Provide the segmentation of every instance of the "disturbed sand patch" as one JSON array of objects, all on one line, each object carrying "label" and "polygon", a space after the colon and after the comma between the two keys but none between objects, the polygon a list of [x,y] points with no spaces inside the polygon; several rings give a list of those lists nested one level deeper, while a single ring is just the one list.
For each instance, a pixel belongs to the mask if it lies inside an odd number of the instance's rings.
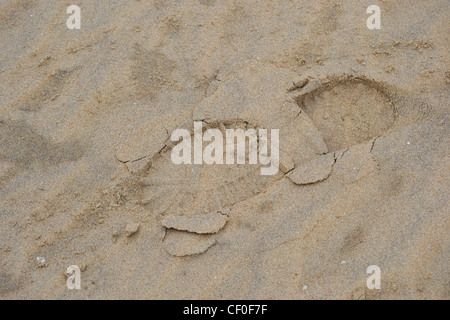
[{"label": "disturbed sand patch", "polygon": [[[236,109],[227,114],[220,110],[222,116],[237,117],[233,120],[220,120],[215,116],[205,117],[203,131],[214,127],[224,132],[227,128],[241,129],[258,128],[249,119],[263,123],[277,113],[283,121],[280,125],[284,129],[287,142],[282,146],[279,173],[273,177],[262,177],[257,173],[259,166],[237,165],[174,165],[170,158],[170,152],[175,144],[169,140],[169,133],[161,123],[149,127],[142,126],[126,139],[118,150],[117,158],[126,165],[141,185],[138,203],[163,218],[161,224],[167,229],[163,240],[165,247],[169,253],[179,256],[203,253],[214,244],[215,234],[224,227],[228,219],[221,212],[230,210],[235,204],[246,201],[256,196],[285,176],[298,185],[312,184],[326,180],[332,173],[333,166],[350,149],[355,149],[357,154],[364,159],[369,155],[377,138],[387,133],[393,126],[396,119],[396,109],[388,94],[384,92],[382,85],[370,80],[343,76],[332,80],[303,77],[293,81],[293,85],[284,90],[282,95],[267,93],[263,100],[273,100],[270,108],[261,113],[257,109],[240,116]],[[213,115],[227,97],[220,92],[228,86],[226,81],[208,99],[208,104],[203,104],[194,113],[194,118],[201,118],[200,114],[208,107],[208,114]],[[239,84],[233,76],[230,82],[233,87],[242,86],[242,90],[251,92],[254,88],[245,80]],[[296,153],[298,146],[306,146],[307,153]],[[299,107],[300,111],[289,116],[290,110]],[[292,101],[285,100],[291,93],[296,98]],[[369,147],[363,148],[354,147],[361,144]],[[156,131],[158,139],[151,139]],[[194,234],[203,234],[200,238]],[[174,245],[180,246],[176,251]]]}]

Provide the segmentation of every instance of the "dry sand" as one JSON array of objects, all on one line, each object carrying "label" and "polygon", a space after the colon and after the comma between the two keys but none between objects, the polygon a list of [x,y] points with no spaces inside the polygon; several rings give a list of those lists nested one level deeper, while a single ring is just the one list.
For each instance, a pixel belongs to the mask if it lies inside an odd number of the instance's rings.
[{"label": "dry sand", "polygon": [[[450,299],[449,150],[449,1],[324,1],[231,1],[209,0],[183,1],[80,1],[82,23],[80,31],[66,29],[66,11],[69,1],[1,0],[0,5],[0,299],[97,299],[114,298],[137,299],[263,299]],[[256,165],[174,165],[170,160],[169,134],[176,128],[192,128],[194,119],[216,128],[280,128],[281,169],[276,175],[262,177]],[[80,266],[82,290],[67,290],[64,272],[69,265]],[[366,8],[373,3],[381,6],[381,30],[368,30]],[[381,269],[381,290],[366,288],[367,266],[378,265]],[[37,263],[36,257],[45,257],[45,263]]]}]

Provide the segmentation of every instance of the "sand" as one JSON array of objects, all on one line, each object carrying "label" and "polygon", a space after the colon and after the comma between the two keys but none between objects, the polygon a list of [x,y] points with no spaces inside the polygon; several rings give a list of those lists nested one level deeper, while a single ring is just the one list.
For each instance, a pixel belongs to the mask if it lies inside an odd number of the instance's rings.
[{"label": "sand", "polygon": [[[433,0],[410,2],[400,1],[230,1],[208,0],[184,1],[77,1],[81,9],[81,30],[68,30],[65,1],[0,1],[0,299],[450,299],[449,141],[449,2]],[[280,129],[280,170],[274,175],[260,176],[260,165],[177,165],[172,162],[170,134],[177,128],[192,130],[194,121],[203,121],[205,128]],[[366,8],[373,3],[381,7],[381,30],[368,30]],[[81,290],[68,290],[65,271],[74,264],[81,270]],[[367,268],[373,264],[381,268],[381,290],[367,288]]]}]

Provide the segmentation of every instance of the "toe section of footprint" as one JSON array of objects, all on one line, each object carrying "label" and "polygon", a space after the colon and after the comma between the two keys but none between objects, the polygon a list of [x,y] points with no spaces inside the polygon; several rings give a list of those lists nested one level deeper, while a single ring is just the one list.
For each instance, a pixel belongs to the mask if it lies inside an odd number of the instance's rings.
[{"label": "toe section of footprint", "polygon": [[[309,146],[317,145],[304,154],[308,159],[303,159],[298,155],[294,157],[298,160],[294,169],[288,172],[287,177],[295,183],[300,185],[313,183],[322,181],[328,178],[336,161],[336,155],[341,154],[353,149],[357,150],[371,148],[372,142],[378,137],[385,135],[395,124],[397,113],[395,106],[390,97],[387,89],[381,84],[372,80],[347,76],[325,79],[303,78],[295,81],[288,90],[293,96],[301,111],[302,118],[296,119],[296,124],[302,128],[297,130],[317,130],[316,134],[295,133],[290,137],[316,137],[316,141],[312,142],[310,138],[305,140]],[[314,150],[322,150],[311,156]],[[319,140],[323,142],[325,146],[320,146]],[[349,155],[354,153],[349,151]]]},{"label": "toe section of footprint", "polygon": [[396,110],[394,104],[390,98],[385,87],[381,84],[375,81],[363,78],[347,77],[339,77],[310,86],[311,80],[302,90],[296,98],[298,105],[306,114],[321,134],[329,152],[345,149],[383,135],[387,133],[394,125],[396,118]]},{"label": "toe section of footprint", "polygon": [[228,216],[219,212],[211,213],[190,216],[168,215],[162,221],[162,225],[168,229],[164,244],[167,251],[171,255],[179,257],[203,253],[216,243],[216,239],[213,235],[224,227],[228,220]]},{"label": "toe section of footprint", "polygon": [[171,229],[169,230],[165,240],[164,241],[164,245],[167,252],[173,256],[178,257],[182,257],[199,254],[203,253],[216,243],[216,239],[209,235],[185,232]]}]

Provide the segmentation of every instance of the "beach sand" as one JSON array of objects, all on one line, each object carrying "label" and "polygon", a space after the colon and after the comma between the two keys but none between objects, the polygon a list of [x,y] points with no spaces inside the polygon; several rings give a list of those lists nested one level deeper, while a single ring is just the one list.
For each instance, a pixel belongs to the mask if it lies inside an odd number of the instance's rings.
[{"label": "beach sand", "polygon": [[[67,29],[66,1],[0,1],[0,299],[450,299],[449,138],[449,57],[450,1],[404,1],[231,1],[209,0],[183,1],[76,1],[81,9],[81,29]],[[280,129],[280,170],[274,175],[260,176],[260,165],[175,165],[171,160],[171,133],[178,128],[192,129],[195,121],[203,121],[205,128],[234,129]],[[67,290],[65,270],[73,264],[81,269],[81,290]],[[368,5],[381,7],[381,28],[370,30],[366,25]],[[367,288],[368,266],[377,265],[381,271],[381,289]]]}]

